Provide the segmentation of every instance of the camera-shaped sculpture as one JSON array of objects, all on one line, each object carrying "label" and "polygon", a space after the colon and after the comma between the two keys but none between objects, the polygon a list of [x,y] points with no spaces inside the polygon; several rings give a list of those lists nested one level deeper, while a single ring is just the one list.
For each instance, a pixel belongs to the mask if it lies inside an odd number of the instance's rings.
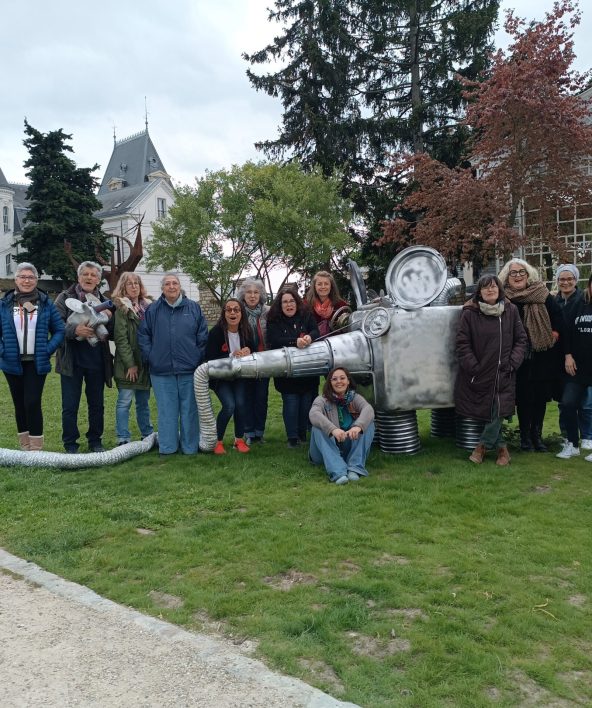
[{"label": "camera-shaped sculpture", "polygon": [[208,377],[226,379],[238,377],[257,378],[280,376],[295,377],[326,374],[334,366],[344,366],[352,373],[375,408],[379,444],[382,451],[392,453],[415,453],[420,447],[416,411],[420,409],[442,409],[448,411],[454,406],[453,395],[457,368],[455,346],[461,307],[448,305],[450,299],[460,291],[461,283],[457,278],[449,278],[446,264],[442,256],[431,247],[416,246],[407,248],[393,259],[386,274],[386,293],[369,302],[359,268],[353,261],[349,263],[351,282],[358,308],[350,315],[346,333],[331,334],[303,349],[289,347],[256,353],[246,357],[214,360],[200,366],[195,375],[195,391],[199,409],[202,449],[213,449],[216,439],[207,383]]},{"label": "camera-shaped sculpture", "polygon": [[[76,326],[82,324],[91,327],[95,332],[95,336],[89,337],[87,340],[90,345],[94,347],[101,341],[107,340],[109,333],[104,325],[109,321],[109,317],[105,311],[112,309],[113,305],[112,300],[102,301],[91,295],[87,295],[87,302],[82,302],[75,298],[67,298],[64,303],[73,312],[68,317],[67,322]],[[77,337],[80,342],[84,337]]]}]

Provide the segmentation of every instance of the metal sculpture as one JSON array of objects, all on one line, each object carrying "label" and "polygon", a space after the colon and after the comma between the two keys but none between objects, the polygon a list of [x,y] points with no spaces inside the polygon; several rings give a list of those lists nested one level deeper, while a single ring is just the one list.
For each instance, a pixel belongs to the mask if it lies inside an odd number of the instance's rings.
[{"label": "metal sculpture", "polygon": [[456,368],[455,343],[461,307],[448,305],[450,298],[460,290],[461,284],[457,278],[448,278],[446,264],[439,252],[427,247],[418,246],[405,249],[390,264],[386,277],[387,294],[368,302],[363,280],[356,264],[350,261],[350,274],[357,307],[350,317],[347,332],[316,341],[304,349],[286,348],[261,352],[245,357],[214,360],[200,366],[193,379],[199,413],[201,434],[200,447],[210,451],[215,444],[215,424],[207,385],[209,377],[223,379],[323,375],[336,366],[345,366],[359,382],[365,385],[365,395],[375,405],[379,445],[383,451],[413,453],[419,449],[416,413],[418,409],[443,409],[452,407]]}]

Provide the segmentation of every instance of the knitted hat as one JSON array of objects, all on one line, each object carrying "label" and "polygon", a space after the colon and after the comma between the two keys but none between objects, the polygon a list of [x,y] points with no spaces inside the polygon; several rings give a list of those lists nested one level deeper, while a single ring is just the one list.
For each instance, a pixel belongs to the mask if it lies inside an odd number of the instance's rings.
[{"label": "knitted hat", "polygon": [[575,277],[576,281],[579,280],[579,270],[575,265],[571,264],[563,264],[558,266],[556,276],[558,280],[560,275],[560,274],[565,271],[569,272]]}]

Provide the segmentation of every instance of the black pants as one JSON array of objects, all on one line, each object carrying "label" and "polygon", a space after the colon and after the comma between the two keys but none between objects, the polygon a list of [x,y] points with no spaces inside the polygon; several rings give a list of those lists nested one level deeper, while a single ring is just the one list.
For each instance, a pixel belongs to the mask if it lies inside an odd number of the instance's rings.
[{"label": "black pants", "polygon": [[520,430],[522,435],[527,437],[537,433],[541,436],[546,410],[546,406],[547,402],[550,398],[548,390],[548,384],[544,382],[531,381],[526,373],[521,366],[517,373],[516,392],[516,403]]},{"label": "black pants", "polygon": [[28,432],[35,437],[43,435],[42,395],[45,382],[46,374],[37,374],[34,361],[22,361],[23,371],[22,375],[5,374],[13,401],[15,410],[15,415],[18,432]]},{"label": "black pants", "polygon": [[83,383],[85,383],[85,391],[88,408],[88,416],[89,428],[86,436],[90,447],[100,446],[104,427],[104,387],[105,383],[103,369],[99,370],[75,367],[73,376],[61,375],[62,411],[62,438],[65,449],[73,451],[78,449],[79,430],[77,421]]}]

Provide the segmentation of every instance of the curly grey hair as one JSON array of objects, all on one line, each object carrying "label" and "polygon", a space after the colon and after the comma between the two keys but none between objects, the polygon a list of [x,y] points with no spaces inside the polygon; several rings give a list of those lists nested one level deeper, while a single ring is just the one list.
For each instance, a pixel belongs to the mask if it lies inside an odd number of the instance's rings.
[{"label": "curly grey hair", "polygon": [[507,261],[500,271],[498,277],[504,287],[508,284],[509,273],[512,264],[516,264],[524,268],[527,273],[527,284],[530,285],[541,280],[539,273],[533,266],[523,259],[515,257]]},{"label": "curly grey hair", "polygon": [[259,291],[260,297],[259,301],[261,305],[265,304],[267,299],[267,295],[263,281],[259,279],[253,278],[246,278],[239,287],[237,293],[237,298],[242,302],[244,302],[244,297],[246,290],[254,287]]},{"label": "curly grey hair", "polygon": [[100,277],[102,277],[103,270],[102,266],[95,262],[89,261],[84,261],[80,263],[77,269],[77,275],[78,277],[82,274],[83,270],[90,268],[94,269],[98,272]]}]

